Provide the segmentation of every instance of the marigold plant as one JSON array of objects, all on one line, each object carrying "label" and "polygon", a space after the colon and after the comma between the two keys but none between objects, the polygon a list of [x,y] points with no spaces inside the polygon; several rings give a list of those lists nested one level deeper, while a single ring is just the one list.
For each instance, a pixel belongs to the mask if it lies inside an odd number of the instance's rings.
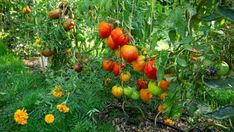
[{"label": "marigold plant", "polygon": [[47,124],[52,124],[54,122],[54,118],[55,119],[53,114],[47,114],[44,119]]},{"label": "marigold plant", "polygon": [[60,104],[59,105],[58,103],[57,108],[60,112],[66,113],[69,112],[69,107],[64,103]]},{"label": "marigold plant", "polygon": [[22,109],[17,109],[15,113],[14,114],[14,119],[18,124],[22,125],[26,125],[27,123],[27,121],[29,117],[27,111],[28,110]]},{"label": "marigold plant", "polygon": [[53,96],[56,96],[54,97],[58,98],[62,97],[63,93],[62,89],[60,85],[56,85],[52,92]]}]

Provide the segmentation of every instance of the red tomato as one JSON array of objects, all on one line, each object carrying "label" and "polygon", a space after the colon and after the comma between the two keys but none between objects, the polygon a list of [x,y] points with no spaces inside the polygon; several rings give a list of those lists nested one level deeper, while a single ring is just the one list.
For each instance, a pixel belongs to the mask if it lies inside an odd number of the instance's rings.
[{"label": "red tomato", "polygon": [[117,49],[119,45],[113,42],[111,35],[110,35],[107,40],[107,44],[109,48],[113,50]]},{"label": "red tomato", "polygon": [[111,33],[111,35],[113,42],[117,44],[118,45],[124,45],[124,42],[125,44],[127,40],[125,40],[125,35],[124,37],[123,29],[121,28],[115,28]]},{"label": "red tomato", "polygon": [[114,75],[117,76],[119,75],[121,68],[122,67],[120,63],[119,65],[116,61],[114,64],[113,71]]},{"label": "red tomato", "polygon": [[99,35],[100,35],[102,39],[107,38],[111,33],[112,29],[112,25],[109,23],[105,22],[101,22],[98,27]]},{"label": "red tomato", "polygon": [[138,49],[134,46],[128,45],[124,45],[123,47],[122,45],[120,52],[121,52],[121,56],[123,57],[126,62],[131,62],[137,59],[138,57]]},{"label": "red tomato", "polygon": [[146,76],[152,79],[156,79],[157,70],[158,69],[154,68],[155,61],[148,61],[145,66],[144,68],[144,72]]},{"label": "red tomato", "polygon": [[113,68],[114,64],[112,60],[110,59],[105,59],[107,60],[103,60],[102,65],[104,70],[109,71],[111,71]]},{"label": "red tomato", "polygon": [[148,80],[146,79],[138,79],[137,81],[137,85],[139,89],[146,89],[148,86]]}]

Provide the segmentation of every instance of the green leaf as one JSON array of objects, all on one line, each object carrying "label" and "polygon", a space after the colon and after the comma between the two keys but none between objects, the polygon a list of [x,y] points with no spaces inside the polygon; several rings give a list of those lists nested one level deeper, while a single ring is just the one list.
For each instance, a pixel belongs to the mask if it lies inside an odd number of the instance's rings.
[{"label": "green leaf", "polygon": [[176,63],[183,67],[186,67],[187,65],[187,63],[185,59],[181,58],[177,58],[176,62],[178,62]]},{"label": "green leaf", "polygon": [[170,114],[173,119],[178,119],[182,114],[183,110],[183,106],[180,102],[178,105],[178,103],[175,105],[173,105],[172,109]]},{"label": "green leaf", "polygon": [[183,38],[180,43],[181,44],[188,44],[194,41],[194,37],[190,36],[186,36],[188,37]]},{"label": "green leaf", "polygon": [[207,116],[212,117],[216,119],[225,119],[229,118],[234,117],[234,105],[227,105],[223,107],[222,107],[217,110],[206,114]]},{"label": "green leaf", "polygon": [[183,47],[186,51],[187,50],[191,51],[193,47],[189,44],[184,44]]},{"label": "green leaf", "polygon": [[234,21],[234,10],[225,8],[219,5],[217,8],[218,13],[223,17],[228,19],[232,21]]},{"label": "green leaf", "polygon": [[169,31],[168,34],[169,37],[172,42],[175,42],[176,40],[176,31],[177,30],[173,29]]}]

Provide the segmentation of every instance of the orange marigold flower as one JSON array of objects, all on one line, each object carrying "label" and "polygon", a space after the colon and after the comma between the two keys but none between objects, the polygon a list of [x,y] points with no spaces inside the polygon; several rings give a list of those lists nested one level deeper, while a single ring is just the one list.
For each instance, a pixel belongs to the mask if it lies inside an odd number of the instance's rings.
[{"label": "orange marigold flower", "polygon": [[14,114],[14,119],[18,124],[22,125],[26,125],[27,123],[27,121],[29,117],[27,111],[28,110],[22,109],[17,109],[15,113]]},{"label": "orange marigold flower", "polygon": [[164,122],[164,123],[168,125],[172,126],[176,123],[172,120],[170,119],[165,119]]},{"label": "orange marigold flower", "polygon": [[62,97],[63,93],[62,89],[60,85],[56,85],[52,92],[53,95],[57,98],[58,98]]},{"label": "orange marigold flower", "polygon": [[69,107],[64,103],[57,105],[57,109],[61,112],[65,113],[69,112]]},{"label": "orange marigold flower", "polygon": [[54,118],[55,119],[53,114],[47,114],[44,119],[47,124],[52,124],[54,122]]},{"label": "orange marigold flower", "polygon": [[161,103],[158,107],[158,112],[163,113],[164,113],[165,109],[163,105]]},{"label": "orange marigold flower", "polygon": [[166,92],[163,93],[158,96],[159,101],[160,100],[164,100],[166,97],[167,95],[168,97],[168,93]]}]

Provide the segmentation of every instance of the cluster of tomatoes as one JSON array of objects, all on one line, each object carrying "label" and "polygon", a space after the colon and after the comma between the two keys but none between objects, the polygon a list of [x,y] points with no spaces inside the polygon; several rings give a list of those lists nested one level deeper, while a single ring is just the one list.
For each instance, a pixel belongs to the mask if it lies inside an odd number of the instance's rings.
[{"label": "cluster of tomatoes", "polygon": [[140,99],[144,101],[151,101],[154,95],[157,96],[165,95],[166,92],[169,86],[170,82],[166,80],[163,80],[158,84],[156,80],[157,78],[157,68],[155,68],[155,60],[147,59],[144,55],[140,55],[136,46],[128,44],[132,41],[132,39],[129,32],[125,31],[125,29],[118,27],[113,28],[113,25],[107,22],[101,22],[98,27],[99,34],[101,38],[106,40],[107,46],[114,52],[116,57],[120,61],[113,61],[111,58],[102,60],[102,66],[104,70],[108,71],[113,72],[114,76],[118,76],[122,84],[131,81],[131,74],[129,71],[125,71],[126,64],[129,64],[135,72],[143,72],[146,77],[139,78],[136,83],[137,88],[128,86],[124,87],[116,85],[112,87],[112,94],[116,97],[122,97],[120,96],[125,95],[135,100]]}]

